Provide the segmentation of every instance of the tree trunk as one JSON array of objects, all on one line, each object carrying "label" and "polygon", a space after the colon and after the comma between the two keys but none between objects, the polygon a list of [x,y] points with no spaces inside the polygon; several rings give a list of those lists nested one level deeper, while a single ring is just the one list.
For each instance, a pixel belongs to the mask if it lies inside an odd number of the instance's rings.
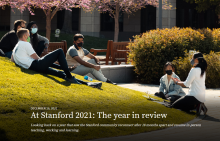
[{"label": "tree trunk", "polygon": [[46,36],[49,41],[50,41],[51,29],[51,9],[48,9],[46,16]]},{"label": "tree trunk", "polygon": [[114,19],[115,17],[115,29],[114,38],[114,42],[118,42],[119,28],[119,9],[120,11],[119,3],[116,3],[116,7],[115,14]]}]

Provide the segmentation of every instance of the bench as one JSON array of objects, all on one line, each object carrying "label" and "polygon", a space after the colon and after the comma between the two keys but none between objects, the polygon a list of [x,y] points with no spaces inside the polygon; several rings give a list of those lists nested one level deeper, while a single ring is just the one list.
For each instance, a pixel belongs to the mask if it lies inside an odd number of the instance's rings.
[{"label": "bench", "polygon": [[67,49],[67,42],[64,40],[60,42],[50,42],[49,45],[48,49],[48,53],[44,53],[44,51],[41,56],[42,57],[51,52],[57,49],[62,48],[64,52],[64,53],[66,57]]},{"label": "bench", "polygon": [[127,65],[127,58],[128,58],[127,56],[130,51],[127,47],[129,43],[130,42],[113,42],[112,44],[111,51],[112,61],[112,65],[116,63],[120,64],[119,65],[123,62],[125,62]]},{"label": "bench", "polygon": [[100,61],[105,61],[106,63],[104,64],[108,65],[108,62],[111,61],[112,61],[111,54],[110,56],[111,48],[111,44],[114,42],[112,40],[108,40],[107,47],[107,49],[96,49],[92,48],[91,47],[90,52],[95,52],[92,54],[96,56],[98,52],[106,52],[106,57],[104,58],[99,58]]},{"label": "bench", "polygon": [[93,56],[94,55],[97,55],[98,52],[106,52],[106,58],[102,58],[98,59],[101,61],[105,61],[107,66],[110,60],[112,65],[116,63],[121,64],[121,62],[123,62],[127,63],[127,54],[129,51],[129,49],[127,47],[129,42],[113,42],[112,40],[108,40],[107,47],[107,49],[93,49],[95,48],[90,49],[90,52],[94,52]]}]

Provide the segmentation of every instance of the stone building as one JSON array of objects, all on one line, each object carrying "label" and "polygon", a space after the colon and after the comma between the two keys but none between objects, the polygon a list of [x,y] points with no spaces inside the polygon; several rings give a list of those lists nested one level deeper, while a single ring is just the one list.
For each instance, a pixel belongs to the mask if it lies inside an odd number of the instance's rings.
[{"label": "stone building", "polygon": [[[109,39],[113,39],[114,33],[114,19],[109,16],[109,14],[101,14],[97,11],[93,11],[92,13],[87,13],[80,9],[72,9],[72,12],[66,11],[60,11],[56,14],[52,20],[51,29],[54,30],[58,28],[64,31],[73,33],[77,33],[79,32],[85,35],[100,37]],[[170,10],[162,10],[162,28],[171,28],[175,26],[180,27],[205,28],[203,27],[215,28],[219,28],[218,18],[215,12],[214,8],[202,13],[198,13],[195,9],[196,4],[191,4],[187,3],[183,0],[168,0],[174,8]],[[119,36],[119,40],[124,41],[128,40],[134,35],[140,34],[149,30],[158,28],[158,8],[151,6],[146,6],[146,7],[136,12],[129,16],[126,14],[120,14],[119,24],[120,30]],[[28,11],[21,13],[17,10],[11,11],[10,7],[6,7],[5,10],[0,9],[0,30],[9,30],[13,28],[13,24],[15,20],[19,19],[23,19],[27,21],[36,21],[39,27],[39,30],[45,30],[46,24],[46,18],[44,12],[40,9],[35,9],[35,15],[31,15]]]}]

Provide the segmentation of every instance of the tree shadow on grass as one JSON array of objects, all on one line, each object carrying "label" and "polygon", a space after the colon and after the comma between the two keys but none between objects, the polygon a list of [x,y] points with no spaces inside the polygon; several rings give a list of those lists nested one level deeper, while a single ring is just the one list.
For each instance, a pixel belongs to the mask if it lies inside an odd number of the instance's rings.
[{"label": "tree shadow on grass", "polygon": [[[32,75],[39,74],[52,80],[55,81],[55,82],[65,86],[69,86],[73,83],[71,83],[63,79],[65,81],[62,81],[62,82],[53,77],[51,77],[53,76],[49,74],[39,73],[35,71],[27,69],[25,69],[17,65],[16,66],[20,68],[21,72],[26,73]],[[84,85],[88,86],[86,83],[81,80],[79,82],[83,84]],[[98,88],[100,90],[104,90],[102,88]]]},{"label": "tree shadow on grass", "polygon": [[39,74],[52,80],[55,81],[55,82],[65,86],[70,86],[71,84],[71,83],[66,81],[62,81],[62,82],[53,77],[52,78],[49,74],[39,73],[38,72],[27,69],[21,68],[20,66],[16,65],[16,66],[20,68],[21,72],[26,73],[32,75]]},{"label": "tree shadow on grass", "polygon": [[196,112],[194,111],[188,111],[180,110],[187,113],[188,114],[192,115],[196,115]]},{"label": "tree shadow on grass", "polygon": [[5,130],[4,130],[0,128],[0,140],[5,141],[9,141],[9,139],[7,138]]}]

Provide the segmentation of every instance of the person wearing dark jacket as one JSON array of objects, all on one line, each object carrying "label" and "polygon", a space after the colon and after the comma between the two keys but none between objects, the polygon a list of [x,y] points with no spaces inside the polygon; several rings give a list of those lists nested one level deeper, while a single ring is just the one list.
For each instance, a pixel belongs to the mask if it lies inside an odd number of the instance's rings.
[{"label": "person wearing dark jacket", "polygon": [[10,31],[3,36],[0,41],[0,51],[1,56],[5,56],[6,57],[11,58],[12,52],[12,51],[17,43],[18,43],[18,38],[16,34],[17,30],[21,28],[24,28],[25,26],[26,21],[22,20],[16,20],[14,23],[14,29]]},{"label": "person wearing dark jacket", "polygon": [[35,21],[30,21],[32,22],[28,23],[27,28],[29,30],[30,34],[30,41],[29,41],[31,44],[34,50],[37,54],[38,56],[42,56],[41,55],[43,52],[44,50],[47,54],[48,51],[49,41],[46,37],[44,37],[38,34],[38,27]]}]

